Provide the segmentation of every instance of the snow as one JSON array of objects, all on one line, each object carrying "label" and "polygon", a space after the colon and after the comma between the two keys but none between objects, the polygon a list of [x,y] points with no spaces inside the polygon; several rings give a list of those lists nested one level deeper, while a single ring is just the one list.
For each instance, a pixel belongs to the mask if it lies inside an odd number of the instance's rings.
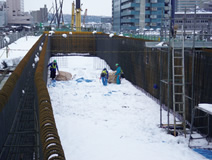
[{"label": "snow", "polygon": [[62,37],[67,38],[67,34],[62,34]]},{"label": "snow", "polygon": [[54,34],[56,32],[52,31],[49,31],[49,34]]},{"label": "snow", "polygon": [[[181,136],[175,137],[169,134],[167,134],[165,130],[158,127],[160,117],[158,104],[135,87],[128,81],[123,79],[121,85],[113,84],[108,84],[108,86],[103,86],[99,78],[102,69],[107,68],[111,71],[109,66],[102,60],[96,57],[70,56],[72,57],[57,57],[58,66],[61,71],[67,71],[76,77],[70,81],[57,81],[55,87],[49,85],[48,90],[50,95],[57,127],[62,144],[65,153],[66,159],[79,160],[127,160],[156,160],[203,160],[207,159],[195,152],[188,147],[188,137]],[[80,79],[86,79],[91,81],[77,81]],[[167,114],[164,110],[163,115]]]},{"label": "snow", "polygon": [[199,108],[204,110],[208,112],[212,115],[212,104],[200,103],[198,106]]},{"label": "snow", "polygon": [[39,46],[39,51],[42,51],[42,46]]},{"label": "snow", "polygon": [[3,68],[2,63],[4,61],[6,62],[8,66],[16,66],[22,59],[27,53],[29,50],[39,38],[39,37],[32,36],[28,36],[28,37],[27,41],[25,37],[23,37],[19,39],[15,42],[11,44],[8,46],[9,50],[8,58],[7,59],[6,51],[6,47],[0,49],[0,69]]},{"label": "snow", "polygon": [[35,57],[34,60],[36,64],[39,60],[39,57],[35,54]]},{"label": "snow", "polygon": [[156,45],[157,46],[168,46],[166,42],[161,42]]},{"label": "snow", "polygon": [[112,33],[108,36],[111,38],[115,35]]},{"label": "snow", "polygon": [[98,32],[96,31],[91,32],[94,34],[95,34]]},{"label": "snow", "polygon": [[10,42],[10,38],[7,36],[5,36],[4,39],[5,43],[9,43]]}]

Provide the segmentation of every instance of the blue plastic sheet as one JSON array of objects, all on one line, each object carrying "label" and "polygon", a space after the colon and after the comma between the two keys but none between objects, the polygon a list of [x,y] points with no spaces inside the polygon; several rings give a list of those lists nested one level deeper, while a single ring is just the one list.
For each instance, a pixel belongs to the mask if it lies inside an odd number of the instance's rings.
[{"label": "blue plastic sheet", "polygon": [[113,92],[117,92],[115,91],[110,91],[106,94],[103,95],[106,96],[111,96]]},{"label": "blue plastic sheet", "polygon": [[212,150],[204,149],[193,149],[194,151],[198,153],[211,160],[212,160]]},{"label": "blue plastic sheet", "polygon": [[89,83],[93,81],[92,80],[86,79],[85,79],[82,77],[75,80],[79,83],[84,82],[85,82]]}]

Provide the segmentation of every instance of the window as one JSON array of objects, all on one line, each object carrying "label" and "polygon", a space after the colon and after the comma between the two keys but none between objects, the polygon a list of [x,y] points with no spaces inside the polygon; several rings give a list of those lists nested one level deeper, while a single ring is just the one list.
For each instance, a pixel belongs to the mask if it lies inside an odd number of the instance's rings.
[{"label": "window", "polygon": [[157,11],[157,7],[152,7],[151,10],[153,11]]}]

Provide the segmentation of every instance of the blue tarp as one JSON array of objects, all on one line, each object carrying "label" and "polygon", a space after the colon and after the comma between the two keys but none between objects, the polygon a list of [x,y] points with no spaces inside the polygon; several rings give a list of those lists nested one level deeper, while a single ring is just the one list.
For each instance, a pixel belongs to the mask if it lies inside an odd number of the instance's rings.
[{"label": "blue tarp", "polygon": [[88,83],[92,82],[92,80],[86,79],[85,79],[82,77],[75,80],[79,83],[80,83],[84,81]]},{"label": "blue tarp", "polygon": [[211,160],[212,160],[212,150],[204,149],[193,149],[194,151],[198,153]]}]

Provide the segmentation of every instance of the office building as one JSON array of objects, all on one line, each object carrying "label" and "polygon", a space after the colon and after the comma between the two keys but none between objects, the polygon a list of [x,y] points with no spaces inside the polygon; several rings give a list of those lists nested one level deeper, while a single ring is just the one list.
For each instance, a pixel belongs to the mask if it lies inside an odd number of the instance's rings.
[{"label": "office building", "polygon": [[212,32],[212,12],[196,12],[196,16],[194,13],[195,12],[185,12],[187,13],[181,12],[176,12],[175,15],[175,24],[178,28],[178,30],[181,30],[182,26],[184,26],[184,29],[192,31],[195,29],[197,31],[206,33],[206,32],[211,34]]},{"label": "office building", "polygon": [[24,1],[22,0],[7,0],[6,3],[7,14],[8,24],[11,25],[31,25],[32,21],[32,17],[28,14],[30,13],[24,13]]},{"label": "office building", "polygon": [[4,1],[0,1],[0,27],[3,27],[7,25],[7,21],[6,10],[6,2]]},{"label": "office building", "polygon": [[36,24],[43,23],[47,23],[48,21],[48,11],[46,5],[44,5],[44,8],[40,8],[40,10],[36,11],[34,11],[30,12],[30,14],[33,18],[33,23]]},{"label": "office building", "polygon": [[182,12],[189,11],[193,11],[195,10],[195,6],[198,8],[202,6],[203,2],[203,0],[175,0],[175,8],[176,12]]}]

